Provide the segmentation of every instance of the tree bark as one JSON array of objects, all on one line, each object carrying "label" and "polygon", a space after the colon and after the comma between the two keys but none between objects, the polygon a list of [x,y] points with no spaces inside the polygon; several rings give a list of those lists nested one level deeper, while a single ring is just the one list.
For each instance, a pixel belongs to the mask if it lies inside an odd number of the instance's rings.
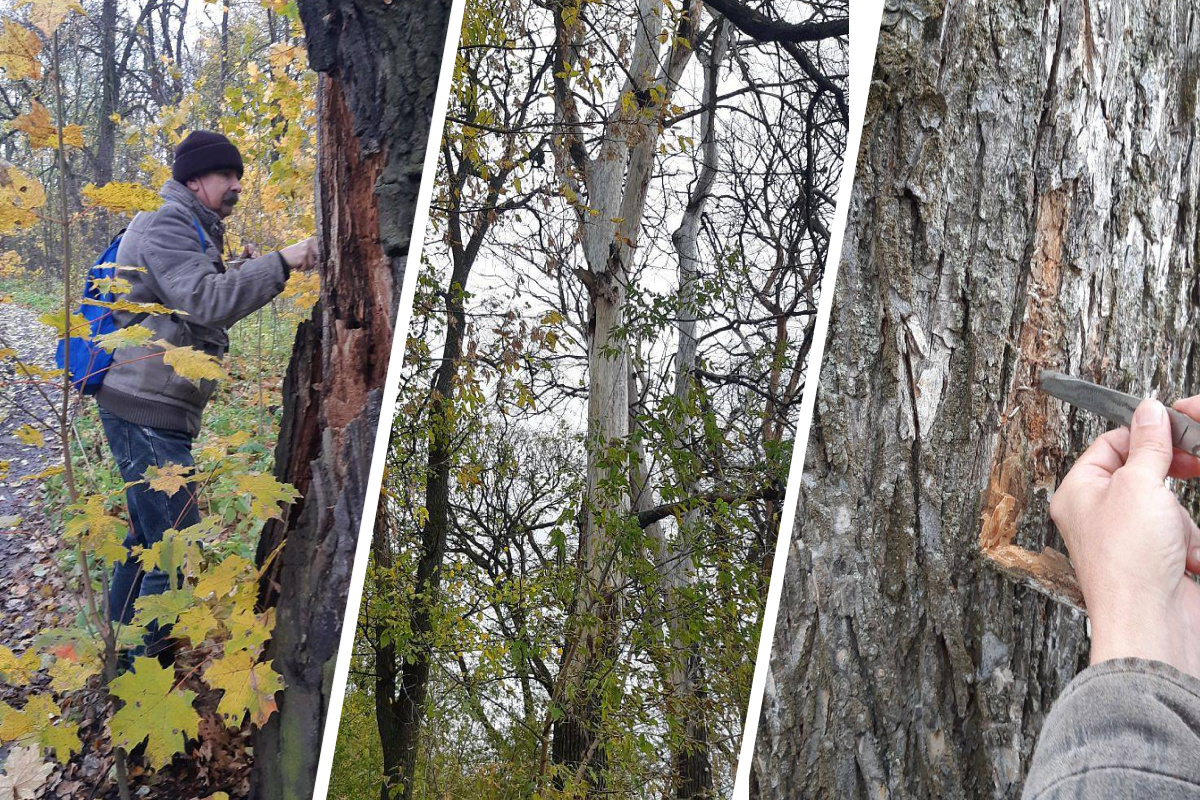
[{"label": "tree bark", "polygon": [[1077,588],[1046,510],[1050,493],[1085,444],[1105,427],[1096,417],[1064,407],[1033,389],[1041,368],[1056,368],[1140,394],[1156,389],[1168,400],[1197,390],[1196,270],[1200,244],[1195,208],[1200,168],[1195,152],[1199,24],[1195,3],[959,3],[900,0],[885,12],[832,313],[753,766],[752,792],[760,797],[1016,798],[1047,709],[1087,660],[1087,638]]},{"label": "tree bark", "polygon": [[101,89],[97,117],[97,138],[94,176],[96,185],[103,186],[112,180],[114,171],[116,124],[112,117],[117,112],[120,89],[118,65],[116,54],[117,0],[103,0],[100,19],[101,35]]},{"label": "tree bark", "polygon": [[321,298],[310,321],[301,326],[285,381],[285,414],[276,455],[278,477],[295,485],[304,494],[284,523],[265,530],[259,549],[260,564],[284,545],[262,585],[262,603],[277,606],[277,623],[269,654],[286,681],[278,712],[256,737],[252,796],[262,798],[307,798],[311,795],[357,538],[412,226],[449,13],[447,0],[399,4],[366,0],[300,0],[312,68],[321,73],[318,142],[318,234],[321,244]]}]

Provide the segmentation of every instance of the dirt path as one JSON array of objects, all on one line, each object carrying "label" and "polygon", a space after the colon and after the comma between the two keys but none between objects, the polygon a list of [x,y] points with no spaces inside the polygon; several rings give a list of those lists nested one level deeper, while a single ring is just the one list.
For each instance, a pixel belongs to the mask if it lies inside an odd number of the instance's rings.
[{"label": "dirt path", "polygon": [[[20,651],[38,630],[60,621],[60,595],[64,584],[53,563],[42,483],[37,480],[19,480],[61,463],[61,449],[56,438],[37,422],[52,423],[53,415],[47,401],[58,403],[61,393],[52,387],[40,387],[22,378],[11,358],[0,361],[0,462],[8,462],[6,478],[0,478],[0,585],[3,589],[3,612],[0,616],[0,642]],[[0,306],[0,348],[13,348],[23,362],[51,370],[56,337],[49,327],[38,322],[39,312],[10,303]],[[46,445],[39,447],[20,441],[16,432],[29,424],[44,433]]]}]

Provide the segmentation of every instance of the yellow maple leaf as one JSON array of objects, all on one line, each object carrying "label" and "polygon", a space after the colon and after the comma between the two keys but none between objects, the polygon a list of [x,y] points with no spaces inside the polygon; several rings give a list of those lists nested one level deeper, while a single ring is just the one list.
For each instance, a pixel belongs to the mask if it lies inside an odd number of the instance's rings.
[{"label": "yellow maple leaf", "polygon": [[0,701],[0,743],[16,742],[26,746],[35,744],[54,750],[59,762],[66,763],[72,753],[77,752],[82,746],[77,734],[77,725],[63,718],[62,713],[49,694],[33,694],[28,699],[24,708],[19,710]]},{"label": "yellow maple leaf", "polygon": [[160,339],[152,343],[164,348],[163,359],[179,376],[192,381],[204,379],[217,380],[224,379],[226,375],[219,362],[215,357],[194,348],[175,346],[165,340]]},{"label": "yellow maple leaf", "polygon": [[57,28],[71,11],[86,15],[85,11],[77,0],[23,0],[17,4],[18,8],[26,5],[30,6],[30,21],[35,25],[47,36],[51,36]]},{"label": "yellow maple leaf", "polygon": [[101,207],[115,213],[127,214],[143,210],[154,210],[161,206],[163,200],[157,193],[139,184],[126,182],[111,182],[97,188],[94,184],[87,184],[81,191],[88,205]]},{"label": "yellow maple leaf", "polygon": [[3,30],[0,34],[0,65],[9,80],[17,81],[26,79],[39,80],[41,76],[41,65],[37,58],[42,48],[41,40],[34,31],[25,28],[14,20],[4,19]]},{"label": "yellow maple leaf", "polygon": [[249,494],[251,498],[251,513],[268,518],[283,518],[279,503],[289,504],[301,495],[290,485],[278,482],[272,475],[265,473],[238,475],[234,477],[239,493]]},{"label": "yellow maple leaf", "polygon": [[212,663],[203,675],[206,681],[212,688],[224,691],[217,710],[230,725],[237,726],[248,712],[254,725],[261,727],[277,709],[275,694],[284,688],[282,677],[271,668],[272,662],[257,662],[255,655],[248,651],[237,651]]},{"label": "yellow maple leaf", "polygon": [[234,593],[242,586],[248,583],[252,584],[255,573],[254,564],[238,555],[231,555],[210,571],[200,576],[195,587],[195,596],[202,599],[226,597]]},{"label": "yellow maple leaf", "polygon": [[51,678],[51,687],[57,692],[76,691],[85,687],[89,679],[100,672],[102,665],[100,653],[95,641],[87,637],[62,643],[52,648],[50,652],[55,659],[48,671]]},{"label": "yellow maple leaf", "polygon": [[135,602],[136,615],[134,619],[137,624],[144,626],[156,621],[160,624],[172,625],[182,612],[194,606],[196,599],[190,588],[168,590],[158,594],[140,596]]},{"label": "yellow maple leaf", "polygon": [[22,476],[14,479],[14,483],[38,481],[42,481],[48,478],[65,473],[65,467],[60,465],[48,467],[40,472]]},{"label": "yellow maple leaf", "polygon": [[[128,293],[133,289],[128,279],[113,275],[113,277],[101,278],[95,279],[91,281],[93,288],[99,293],[105,293],[110,292],[116,295]],[[110,266],[117,266],[114,264],[104,264],[99,267],[104,268]]]},{"label": "yellow maple leaf", "polygon": [[154,334],[151,330],[141,325],[132,325],[96,336],[94,340],[101,348],[109,352],[113,352],[120,348],[146,345]]},{"label": "yellow maple leaf", "polygon": [[[58,149],[58,132],[49,111],[35,98],[32,102],[32,109],[29,113],[20,115],[13,120],[11,124],[14,129],[24,133],[28,136],[31,147],[35,149]],[[78,125],[66,125],[63,129],[63,145],[82,149],[84,145],[82,127]]]},{"label": "yellow maple leaf", "polygon": [[192,479],[193,467],[179,464],[169,464],[161,467],[152,465],[147,468],[143,477],[151,489],[165,493],[169,498],[180,490],[186,488]]},{"label": "yellow maple leaf", "polygon": [[174,637],[187,639],[194,644],[198,644],[206,639],[210,633],[217,628],[219,624],[211,608],[207,604],[195,605],[180,613],[178,620],[172,628],[171,635]]},{"label": "yellow maple leaf", "polygon": [[198,731],[199,715],[192,706],[197,693],[175,687],[174,668],[163,668],[154,657],[139,657],[134,660],[133,670],[125,673],[112,681],[109,688],[112,694],[124,702],[123,707],[114,714],[109,724],[113,745],[131,750],[143,741],[147,741],[145,756],[152,767],[163,767],[182,749],[184,737],[195,737]]},{"label": "yellow maple leaf", "polygon": [[275,621],[275,609],[271,608],[261,614],[255,614],[251,603],[237,607],[229,617],[226,623],[230,636],[223,651],[228,654],[241,650],[248,651],[256,657],[260,654],[265,644],[271,637]]},{"label": "yellow maple leaf", "polygon": [[184,567],[185,563],[197,563],[200,555],[200,549],[194,538],[173,529],[168,529],[160,540],[150,547],[141,549],[138,554],[138,558],[145,570],[159,569],[169,575]]},{"label": "yellow maple leaf", "polygon": [[90,322],[80,314],[72,313],[68,318],[61,309],[56,311],[43,314],[39,317],[39,321],[55,329],[59,337],[70,336],[83,336],[90,330]]},{"label": "yellow maple leaf", "polygon": [[45,440],[41,431],[31,425],[27,424],[15,431],[16,436],[19,441],[27,445],[40,448],[45,446]]},{"label": "yellow maple leaf", "polygon": [[0,234],[10,233],[18,229],[29,227],[38,222],[39,217],[34,211],[42,207],[46,202],[45,192],[40,183],[24,174],[10,163],[0,160]]},{"label": "yellow maple leaf", "polygon": [[15,655],[8,647],[0,644],[0,674],[5,682],[11,686],[18,687],[28,685],[36,674],[40,666],[40,658],[36,650],[30,649],[20,656]]},{"label": "yellow maple leaf", "polygon": [[82,304],[135,313],[141,313],[165,315],[173,313],[185,317],[187,312],[179,311],[172,312],[172,310],[160,304],[131,301],[120,298],[110,302],[87,298],[82,298]]},{"label": "yellow maple leaf", "polygon": [[122,542],[127,529],[124,521],[108,514],[104,506],[104,498],[92,494],[81,504],[75,504],[67,509],[74,512],[74,516],[68,519],[64,527],[64,536],[68,541],[77,542],[83,549],[110,563],[126,560],[126,551]]}]

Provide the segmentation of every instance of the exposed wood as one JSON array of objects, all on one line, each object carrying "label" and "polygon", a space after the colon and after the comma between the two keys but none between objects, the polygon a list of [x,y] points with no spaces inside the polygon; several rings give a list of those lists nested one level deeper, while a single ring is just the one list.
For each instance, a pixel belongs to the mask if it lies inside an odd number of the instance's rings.
[{"label": "exposed wood", "polygon": [[265,530],[259,551],[260,563],[281,544],[284,548],[263,584],[262,601],[277,606],[277,627],[268,653],[287,682],[278,713],[256,738],[253,796],[261,798],[303,798],[311,795],[356,544],[411,231],[450,6],[442,0],[402,4],[346,0],[300,0],[312,68],[323,73],[319,113],[318,232],[321,243],[321,301],[299,333],[285,383],[285,413],[277,455],[277,475],[304,493],[285,523]]}]

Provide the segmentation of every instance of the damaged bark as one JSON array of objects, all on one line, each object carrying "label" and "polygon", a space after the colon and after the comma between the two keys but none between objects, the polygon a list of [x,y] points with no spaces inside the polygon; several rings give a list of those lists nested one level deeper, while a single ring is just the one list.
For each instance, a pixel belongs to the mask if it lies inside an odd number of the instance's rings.
[{"label": "damaged bark", "polygon": [[805,469],[753,764],[752,793],[760,797],[1017,797],[1049,705],[1087,661],[1087,638],[1078,590],[1047,511],[1049,496],[1076,456],[1105,424],[1035,391],[1042,368],[1058,369],[1137,394],[1157,390],[1166,401],[1199,391],[1195,313],[1200,236],[1195,210],[1200,160],[1194,153],[1200,21],[1196,2],[983,4],[902,0],[885,11]]},{"label": "damaged bark", "polygon": [[277,607],[277,624],[268,655],[287,681],[276,716],[256,735],[253,798],[306,798],[311,796],[350,579],[411,232],[450,6],[449,0],[402,4],[364,0],[299,0],[311,64],[322,76],[320,82],[317,180],[318,234],[321,246],[321,297],[311,320],[301,325],[284,385],[285,411],[276,457],[278,479],[294,484],[303,496],[284,521],[265,530],[257,555],[260,565],[282,547],[262,582],[261,604]]}]

